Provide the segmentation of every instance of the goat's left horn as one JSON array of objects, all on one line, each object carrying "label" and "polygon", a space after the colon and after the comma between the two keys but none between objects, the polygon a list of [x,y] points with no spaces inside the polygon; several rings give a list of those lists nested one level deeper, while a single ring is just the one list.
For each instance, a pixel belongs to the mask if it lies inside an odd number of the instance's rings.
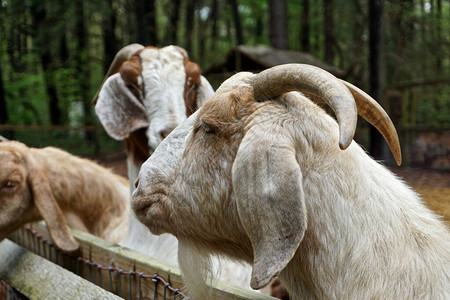
[{"label": "goat's left horn", "polygon": [[140,50],[145,47],[144,46],[140,44],[135,43],[126,46],[119,50],[117,54],[116,54],[100,87],[96,94],[92,100],[92,104],[96,104],[100,91],[105,81],[112,75],[118,72],[123,62],[124,62],[130,58],[133,54],[139,50]]},{"label": "goat's left horn", "polygon": [[10,141],[8,139],[0,135],[0,142],[3,141]]},{"label": "goat's left horn", "polygon": [[339,145],[341,149],[346,149],[350,144],[355,134],[357,119],[357,110],[354,98],[347,87],[334,76],[323,69],[309,65],[303,64],[286,64],[273,67],[267,70],[261,72],[252,78],[251,84],[253,88],[254,97],[258,101],[263,101],[283,94],[292,91],[299,91],[314,95],[324,100],[334,111],[339,124],[340,137],[339,138]]}]

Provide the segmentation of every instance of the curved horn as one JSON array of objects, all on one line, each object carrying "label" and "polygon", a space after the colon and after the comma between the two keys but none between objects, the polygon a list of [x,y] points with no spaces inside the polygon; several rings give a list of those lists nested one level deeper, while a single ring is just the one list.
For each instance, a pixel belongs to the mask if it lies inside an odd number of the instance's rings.
[{"label": "curved horn", "polygon": [[398,166],[400,167],[402,160],[400,144],[397,132],[390,118],[383,108],[369,95],[357,87],[345,81],[341,80],[351,92],[355,99],[359,115],[360,115],[377,129],[384,137],[395,159]]},{"label": "curved horn", "polygon": [[8,139],[0,135],[0,142],[3,141],[10,141]]},{"label": "curved horn", "polygon": [[123,62],[129,59],[132,54],[145,47],[144,46],[140,44],[134,43],[135,44],[131,44],[124,47],[120,50],[118,52],[114,58],[104,79],[101,85],[93,99],[91,103],[95,105],[102,87],[107,78],[114,74],[118,72]]},{"label": "curved horn", "polygon": [[310,65],[300,64],[286,64],[273,67],[260,73],[253,77],[251,84],[254,90],[254,96],[257,101],[266,100],[283,94],[292,91],[299,91],[314,95],[324,100],[334,111],[339,124],[340,137],[339,138],[339,145],[341,149],[346,149],[350,144],[355,133],[357,120],[357,110],[354,98],[348,88],[333,75],[324,70]]}]

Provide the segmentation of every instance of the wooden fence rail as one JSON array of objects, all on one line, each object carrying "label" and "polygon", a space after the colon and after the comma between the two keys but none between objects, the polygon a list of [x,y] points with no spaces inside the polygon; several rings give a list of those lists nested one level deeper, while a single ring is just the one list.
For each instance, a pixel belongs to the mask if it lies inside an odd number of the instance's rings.
[{"label": "wooden fence rail", "polygon": [[[6,239],[0,243],[0,278],[11,284],[24,295],[31,299],[119,299],[121,298],[97,286],[33,253]],[[9,300],[15,298],[9,296]]]},{"label": "wooden fence rail", "polygon": [[[184,299],[183,286],[179,268],[175,266],[168,265],[154,258],[107,241],[81,231],[76,230],[72,231],[81,246],[78,252],[69,254],[59,250],[47,241],[48,234],[43,223],[33,224],[33,228],[21,229],[9,237],[13,242],[26,248],[31,252],[35,253],[81,276],[87,280],[125,299]],[[222,283],[216,283],[212,289],[213,295],[211,299],[224,300],[248,300],[253,299],[257,300],[270,299],[274,298],[261,293],[245,290]],[[15,282],[9,282],[4,280],[21,292]],[[38,282],[33,281],[32,284],[39,286]],[[60,293],[56,289],[54,293]]]}]

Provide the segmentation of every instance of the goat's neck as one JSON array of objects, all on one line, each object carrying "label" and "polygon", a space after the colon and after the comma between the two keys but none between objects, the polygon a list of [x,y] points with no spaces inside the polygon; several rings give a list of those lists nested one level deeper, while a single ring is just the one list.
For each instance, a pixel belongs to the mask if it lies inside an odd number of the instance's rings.
[{"label": "goat's neck", "polygon": [[[291,290],[291,294],[303,295],[307,298],[350,298],[357,294],[359,299],[378,298],[414,298],[414,295],[434,295],[440,298],[448,271],[442,261],[450,261],[450,237],[447,229],[423,204],[418,196],[384,167],[369,158],[359,146],[354,143],[345,151],[337,149],[332,155],[333,160],[321,159],[316,161],[313,169],[299,162],[303,175],[303,184],[308,220],[308,228],[294,258],[279,276]],[[435,286],[427,288],[432,281]]]},{"label": "goat's neck", "polygon": [[136,178],[137,178],[141,165],[147,160],[151,153],[148,144],[148,139],[146,135],[146,128],[141,128],[131,133],[129,137],[124,140],[127,156],[128,177],[130,182],[130,190],[133,191]]},{"label": "goat's neck", "polygon": [[68,225],[77,229],[84,230],[96,235],[114,242],[120,241],[125,234],[128,225],[129,205],[129,191],[126,180],[106,170],[93,162],[73,156],[54,148],[46,148],[41,151],[35,151],[38,160],[46,170],[54,197],[67,219]]}]

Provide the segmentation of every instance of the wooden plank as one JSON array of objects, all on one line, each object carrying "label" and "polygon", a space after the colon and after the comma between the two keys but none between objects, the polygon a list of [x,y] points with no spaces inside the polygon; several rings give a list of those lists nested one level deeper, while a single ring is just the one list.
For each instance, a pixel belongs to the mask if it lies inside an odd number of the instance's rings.
[{"label": "wooden plank", "polygon": [[120,297],[108,292],[76,275],[35,254],[21,247],[6,238],[0,244],[0,277],[6,282],[31,299],[120,299]]},{"label": "wooden plank", "polygon": [[[74,236],[79,242],[81,246],[79,255],[91,261],[106,267],[113,266],[124,271],[120,274],[116,271],[110,272],[107,270],[100,271],[97,267],[92,267],[84,262],[78,261],[78,267],[65,263],[73,270],[77,269],[80,275],[86,276],[85,278],[127,299],[139,299],[139,290],[143,296],[147,298],[153,298],[156,293],[162,300],[165,292],[168,299],[173,299],[173,292],[167,289],[165,291],[163,282],[159,280],[157,285],[150,277],[156,274],[161,278],[170,283],[173,288],[180,289],[184,286],[178,266],[171,266],[157,259],[107,241],[99,238],[88,233],[76,230],[72,230]],[[225,300],[248,300],[253,299],[257,300],[272,299],[276,299],[267,295],[253,291],[245,290],[218,282],[213,288],[213,295],[210,299]],[[36,245],[37,240],[28,238],[29,232],[22,233],[18,232],[12,238],[19,243],[24,244],[29,248],[40,253],[44,252],[42,248]],[[45,226],[40,223],[34,225],[34,229],[46,236],[47,236]],[[54,252],[53,259],[61,263],[62,259],[57,259]],[[139,280],[139,274],[142,272],[146,275]],[[131,275],[127,274],[130,270],[137,273]],[[47,251],[46,258],[53,258],[48,256],[51,251]],[[102,279],[100,284],[99,280],[100,275]]]}]

